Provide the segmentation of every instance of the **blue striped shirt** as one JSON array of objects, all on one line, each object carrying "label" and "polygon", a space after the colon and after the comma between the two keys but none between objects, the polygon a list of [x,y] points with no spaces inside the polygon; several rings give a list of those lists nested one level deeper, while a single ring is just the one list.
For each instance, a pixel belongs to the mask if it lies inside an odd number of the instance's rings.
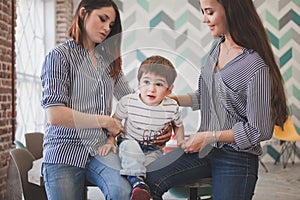
[{"label": "blue striped shirt", "polygon": [[[238,151],[248,152],[259,156],[262,152],[260,141],[271,139],[274,125],[271,119],[270,110],[271,89],[269,68],[258,54],[253,50],[244,48],[242,53],[229,62],[219,71],[215,71],[218,59],[220,44],[224,38],[220,38],[215,40],[206,62],[201,69],[201,74],[199,78],[199,83],[198,90],[193,97],[193,107],[201,109],[201,123],[199,131],[225,130],[232,129],[236,142],[227,144]],[[214,146],[221,148],[225,143],[218,143]]]},{"label": "blue striped shirt", "polygon": [[[42,89],[42,98],[41,103],[44,109],[53,106],[65,106],[84,113],[103,115],[111,115],[112,109],[112,105],[113,95],[118,100],[123,96],[133,92],[122,72],[116,79],[110,77],[111,67],[106,59],[104,48],[96,48],[95,53],[97,60],[96,68],[93,65],[88,52],[81,46],[76,44],[74,40],[68,40],[58,46],[47,55],[43,64],[41,75]],[[47,123],[44,139],[44,162],[49,163],[53,163],[66,164],[79,167],[85,167],[89,155],[94,155],[98,154],[97,148],[105,143],[107,139],[107,133],[105,129],[85,129],[67,128],[59,126],[52,126]]]}]

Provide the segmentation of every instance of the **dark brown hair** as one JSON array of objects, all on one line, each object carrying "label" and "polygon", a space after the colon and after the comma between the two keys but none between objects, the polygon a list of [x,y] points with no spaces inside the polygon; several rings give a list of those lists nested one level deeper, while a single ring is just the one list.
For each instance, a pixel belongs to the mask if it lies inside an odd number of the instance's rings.
[{"label": "dark brown hair", "polygon": [[271,115],[272,119],[276,125],[283,127],[283,125],[286,120],[289,113],[288,110],[285,93],[284,84],[280,71],[279,67],[276,62],[271,47],[266,31],[260,18],[256,10],[252,0],[217,0],[224,7],[228,24],[229,31],[232,38],[234,42],[241,46],[251,49],[255,50],[261,56],[265,62],[269,67],[270,71],[271,83]]},{"label": "dark brown hair", "polygon": [[167,59],[161,56],[152,56],[150,57],[149,57],[142,62],[138,71],[138,75],[137,76],[139,82],[141,78],[144,73],[153,73],[156,75],[166,78],[168,85],[169,88],[174,82],[177,76],[177,74],[175,68],[171,62]]},{"label": "dark brown hair", "polygon": [[105,50],[111,65],[112,69],[110,73],[111,77],[116,78],[119,74],[121,70],[121,66],[122,62],[120,54],[121,50],[121,35],[122,29],[120,15],[118,8],[115,3],[111,0],[82,0],[79,4],[75,13],[72,24],[69,29],[68,35],[75,40],[77,44],[83,46],[84,18],[81,18],[79,13],[81,8],[85,8],[86,12],[86,15],[89,15],[93,10],[98,9],[104,7],[113,7],[115,11],[116,17],[114,24],[111,29],[110,33],[105,40],[106,42],[100,45],[105,46]]}]

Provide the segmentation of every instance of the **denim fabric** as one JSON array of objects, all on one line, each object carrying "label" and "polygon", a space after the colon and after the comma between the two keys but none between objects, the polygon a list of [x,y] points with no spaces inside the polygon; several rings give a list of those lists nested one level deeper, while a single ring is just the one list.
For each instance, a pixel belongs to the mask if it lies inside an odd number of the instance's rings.
[{"label": "denim fabric", "polygon": [[98,186],[101,190],[107,200],[129,200],[130,196],[131,189],[131,185],[129,183],[124,177],[120,175],[120,168],[121,170],[120,160],[117,154],[111,152],[106,156],[98,156],[92,157],[87,167],[86,177],[88,181]]},{"label": "denim fabric", "polygon": [[120,199],[129,200],[131,190],[131,186],[125,178],[120,175],[120,161],[118,155],[111,152],[109,155],[103,157],[99,156],[91,157],[88,163],[86,168],[81,168],[68,165],[58,164],[53,164],[43,163],[43,172],[44,182],[47,194],[48,200],[82,200],[84,188],[85,178],[91,183],[97,185],[105,196],[106,200],[118,200]]},{"label": "denim fabric", "polygon": [[144,164],[145,162],[145,156],[137,141],[128,139],[124,139],[119,145],[119,155],[121,162],[122,170],[121,168],[120,173],[123,175],[138,176],[145,176],[146,174],[146,168]]},{"label": "denim fabric", "polygon": [[43,163],[43,176],[48,200],[81,200],[83,196],[85,177],[85,169],[83,168],[60,164],[53,164]]},{"label": "denim fabric", "polygon": [[144,148],[147,145],[142,145],[137,142],[137,141],[124,138],[119,144],[119,154],[121,161],[121,165],[122,169],[120,171],[121,175],[140,176],[146,177],[146,166],[155,160],[163,155],[163,151],[161,149],[155,148],[148,149]]},{"label": "denim fabric", "polygon": [[213,183],[213,200],[248,200],[252,199],[257,179],[258,167],[258,156],[252,154],[241,152],[237,152],[227,145],[220,149],[215,148],[204,158],[200,159],[198,153],[188,154],[179,148],[161,157],[149,165],[147,167],[147,182],[151,190],[154,200],[162,199],[162,195],[169,189],[174,186],[190,183],[194,182],[201,178],[212,177]]},{"label": "denim fabric", "polygon": [[146,166],[153,162],[154,161],[158,158],[162,156],[163,155],[163,151],[162,149],[158,149],[153,151],[144,152],[145,156],[145,161],[144,165]]}]

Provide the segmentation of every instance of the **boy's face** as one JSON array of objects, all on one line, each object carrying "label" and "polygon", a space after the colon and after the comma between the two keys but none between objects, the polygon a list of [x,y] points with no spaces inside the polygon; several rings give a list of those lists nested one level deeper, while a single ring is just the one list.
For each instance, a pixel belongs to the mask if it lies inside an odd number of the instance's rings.
[{"label": "boy's face", "polygon": [[140,93],[140,97],[141,99],[146,105],[153,106],[159,105],[165,96],[169,95],[172,91],[173,85],[169,87],[166,78],[156,75],[153,73],[144,73],[141,78],[138,84],[139,89]]}]

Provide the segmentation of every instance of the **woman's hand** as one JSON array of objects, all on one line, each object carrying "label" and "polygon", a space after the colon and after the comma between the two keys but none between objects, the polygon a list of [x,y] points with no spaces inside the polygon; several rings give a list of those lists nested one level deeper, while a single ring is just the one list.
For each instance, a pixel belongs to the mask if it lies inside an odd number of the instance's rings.
[{"label": "woman's hand", "polygon": [[211,133],[212,132],[199,132],[188,136],[190,137],[177,144],[187,153],[191,153],[198,152],[205,148],[208,145],[214,142],[214,139]]},{"label": "woman's hand", "polygon": [[170,139],[172,135],[172,126],[170,123],[169,126],[165,127],[162,132],[162,134],[155,138],[154,142],[152,143],[160,147],[161,148],[163,148],[165,146],[166,142],[168,142]]},{"label": "woman's hand", "polygon": [[108,155],[108,153],[112,150],[116,155],[117,151],[117,147],[115,145],[114,138],[110,136],[111,138],[108,139],[106,144],[103,145],[98,147],[98,153],[100,156],[104,156]]},{"label": "woman's hand", "polygon": [[115,137],[121,133],[122,131],[122,126],[121,121],[115,118],[114,118],[107,116],[106,120],[107,120],[106,126],[105,127],[112,136]]},{"label": "woman's hand", "polygon": [[111,144],[105,144],[99,147],[98,148],[98,153],[100,156],[104,156],[108,155],[108,154],[111,150],[115,153],[117,153],[117,149],[115,145]]}]

